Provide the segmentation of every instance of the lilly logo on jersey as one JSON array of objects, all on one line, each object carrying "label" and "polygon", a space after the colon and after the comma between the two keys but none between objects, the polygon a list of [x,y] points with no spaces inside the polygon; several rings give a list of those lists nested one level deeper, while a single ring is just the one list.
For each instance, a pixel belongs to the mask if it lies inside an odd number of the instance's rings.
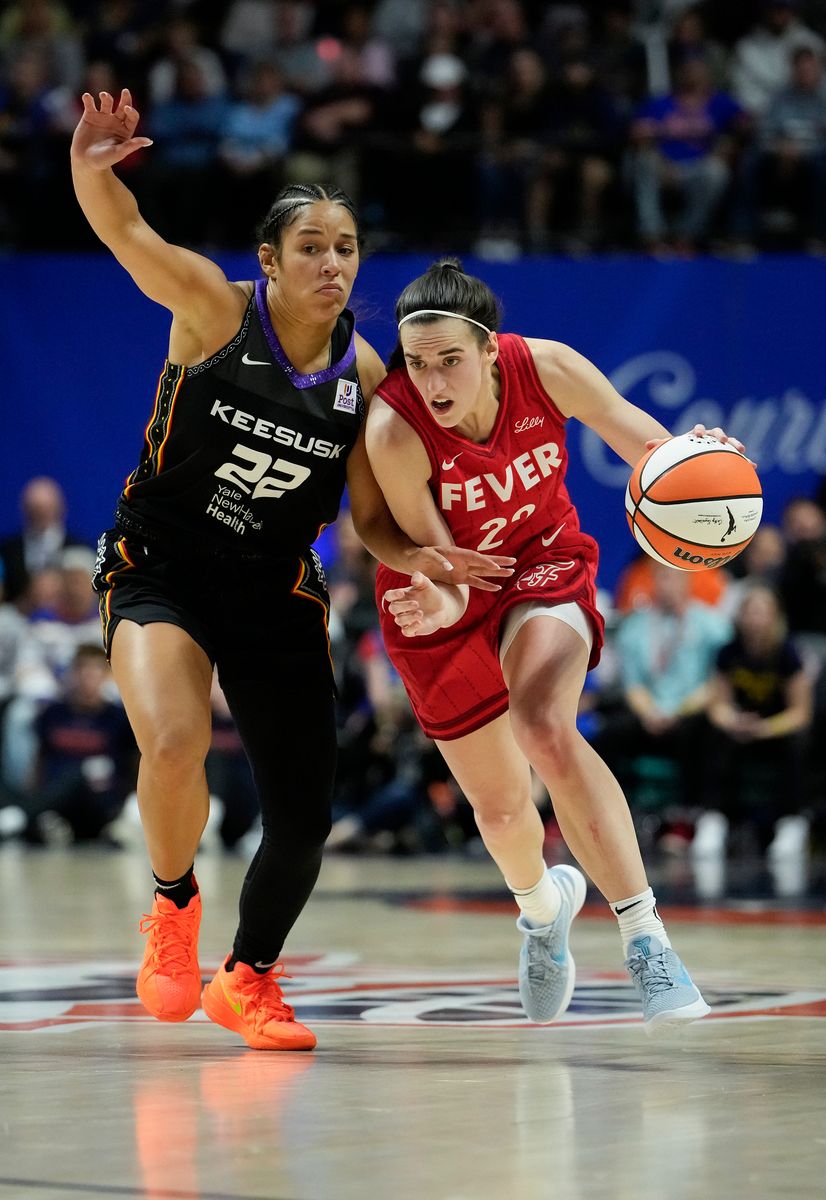
[{"label": "lilly logo on jersey", "polygon": [[520,576],[516,583],[517,590],[527,590],[533,588],[542,588],[557,580],[561,574],[574,568],[576,564],[573,560],[565,560],[560,562],[539,564],[529,569]]},{"label": "lilly logo on jersey", "polygon": [[514,433],[521,433],[537,427],[541,427],[544,423],[544,416],[536,416],[532,417],[526,417],[514,423]]},{"label": "lilly logo on jersey", "polygon": [[509,501],[517,488],[519,492],[531,490],[562,464],[558,444],[549,442],[520,455],[506,466],[503,478],[494,473],[487,473],[459,482],[442,482],[440,502],[443,511],[449,511],[455,506],[463,502],[467,512],[486,508],[491,494],[502,501]]}]

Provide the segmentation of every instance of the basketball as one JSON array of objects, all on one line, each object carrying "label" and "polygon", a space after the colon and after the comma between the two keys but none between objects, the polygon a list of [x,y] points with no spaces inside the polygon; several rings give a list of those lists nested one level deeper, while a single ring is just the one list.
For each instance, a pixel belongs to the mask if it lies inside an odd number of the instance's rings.
[{"label": "basketball", "polygon": [[698,436],[689,433],[672,438],[648,452],[633,470],[626,491],[626,516],[635,541],[655,560],[680,570],[695,571],[719,567],[741,554],[757,531],[763,511],[762,490],[754,465],[740,452],[710,435]]}]

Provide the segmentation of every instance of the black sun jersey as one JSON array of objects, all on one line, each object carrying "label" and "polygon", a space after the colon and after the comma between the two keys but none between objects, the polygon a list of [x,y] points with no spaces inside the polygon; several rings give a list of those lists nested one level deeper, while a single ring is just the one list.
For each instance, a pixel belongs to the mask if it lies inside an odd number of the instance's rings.
[{"label": "black sun jersey", "polygon": [[357,371],[353,315],[346,310],[339,317],[331,339],[331,366],[310,375],[300,375],[288,360],[270,320],[266,299],[266,281],[259,279],[236,338],[205,362],[189,368],[167,362],[161,375],[139,465],[130,476],[119,501],[116,522],[120,529],[198,550],[281,557],[302,553],[337,515],[346,479],[346,463],[364,419],[365,407]]}]

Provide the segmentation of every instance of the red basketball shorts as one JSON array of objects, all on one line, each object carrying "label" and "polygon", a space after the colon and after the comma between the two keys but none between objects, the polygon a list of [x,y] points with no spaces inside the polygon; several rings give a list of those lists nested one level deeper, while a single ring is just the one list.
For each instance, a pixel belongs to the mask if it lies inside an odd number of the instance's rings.
[{"label": "red basketball shorts", "polygon": [[549,604],[578,603],[594,628],[589,670],[598,663],[604,637],[604,622],[596,607],[595,564],[584,557],[560,554],[558,558],[521,563],[499,593],[490,593],[471,588],[467,611],[456,625],[426,637],[406,638],[380,602],[387,589],[407,586],[410,578],[380,566],[376,577],[382,634],[388,654],[404,683],[415,714],[424,732],[431,738],[444,741],[457,739],[486,725],[508,709],[508,693],[500,665],[499,646],[505,615],[517,605],[539,601]]}]

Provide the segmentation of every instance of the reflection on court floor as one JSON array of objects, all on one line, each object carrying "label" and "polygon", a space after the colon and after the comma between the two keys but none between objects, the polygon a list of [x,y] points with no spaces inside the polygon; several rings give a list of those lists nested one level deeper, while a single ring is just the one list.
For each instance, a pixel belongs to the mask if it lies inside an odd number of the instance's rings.
[{"label": "reflection on court floor", "polygon": [[[723,867],[724,888],[708,896],[686,864],[664,863],[656,882],[670,930],[714,1010],[677,1040],[646,1038],[623,966],[615,925],[593,894],[573,932],[579,979],[570,1011],[553,1027],[529,1026],[517,1003],[515,914],[490,863],[452,860],[328,859],[317,892],[290,940],[285,991],[320,1040],[316,1053],[256,1053],[199,1014],[183,1025],[160,1025],[143,1012],[132,990],[141,948],[136,921],[150,899],[142,854],[28,853],[8,845],[0,850],[0,909],[5,927],[0,965],[0,1198],[14,1200],[142,1196],[156,1200],[564,1200],[693,1200],[709,1197],[760,1200],[821,1195],[826,1159],[822,1097],[826,1047],[826,911],[822,870],[807,864],[804,885],[787,894],[761,865]],[[205,853],[198,868],[205,908],[201,946],[204,977],[216,967],[232,934],[243,861]]]}]

